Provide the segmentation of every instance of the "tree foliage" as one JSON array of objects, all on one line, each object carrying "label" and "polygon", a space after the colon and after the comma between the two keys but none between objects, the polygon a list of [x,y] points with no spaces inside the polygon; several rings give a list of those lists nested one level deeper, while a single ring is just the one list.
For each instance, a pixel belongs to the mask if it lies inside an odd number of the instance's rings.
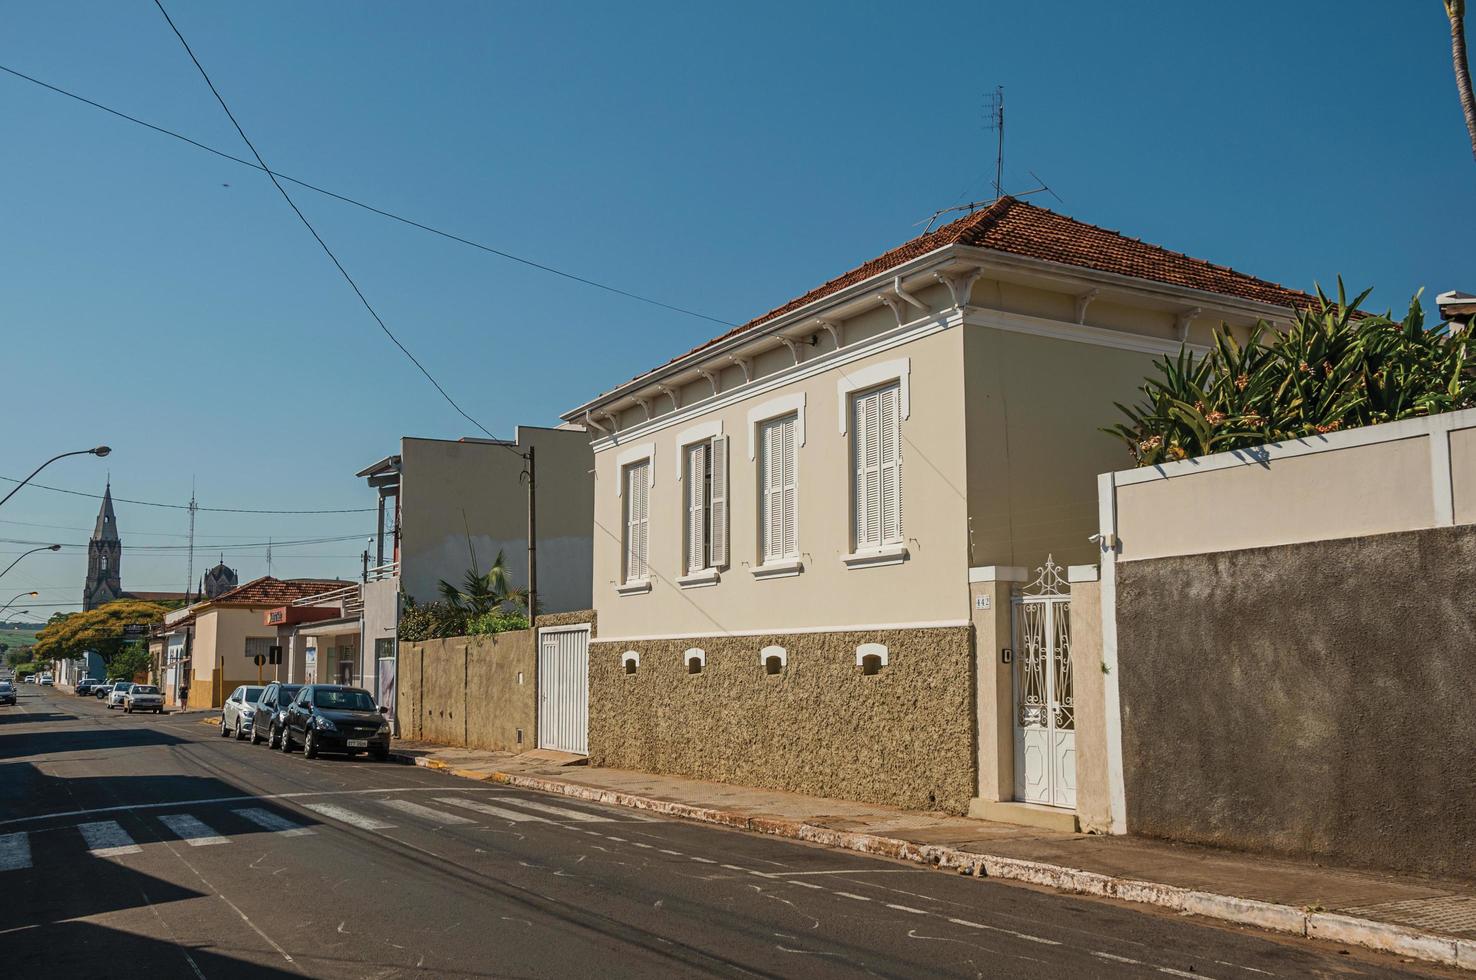
[{"label": "tree foliage", "polygon": [[445,580],[439,580],[439,590],[443,601],[451,608],[469,617],[482,617],[508,606],[526,605],[527,591],[513,587],[504,551],[499,551],[491,567],[484,573],[474,566],[466,571],[460,588]]},{"label": "tree foliage", "polygon": [[146,675],[151,665],[151,658],[145,646],[137,642],[126,644],[109,659],[105,657],[106,677],[123,680],[135,680]]},{"label": "tree foliage", "polygon": [[53,618],[37,635],[34,656],[38,661],[76,660],[88,651],[97,652],[108,665],[128,643],[124,638],[124,628],[129,625],[157,623],[169,609],[165,604],[125,599],[108,603],[92,610]]},{"label": "tree foliage", "polygon": [[1319,435],[1343,429],[1451,411],[1476,405],[1476,374],[1465,333],[1445,326],[1427,330],[1417,294],[1402,320],[1358,311],[1368,291],[1348,302],[1341,281],[1335,302],[1318,290],[1316,303],[1299,313],[1285,332],[1261,322],[1242,346],[1222,324],[1207,355],[1197,358],[1186,348],[1153,364],[1159,376],[1147,380],[1141,389],[1145,398],[1132,407],[1117,404],[1129,421],[1102,430],[1122,440],[1139,466]]}]

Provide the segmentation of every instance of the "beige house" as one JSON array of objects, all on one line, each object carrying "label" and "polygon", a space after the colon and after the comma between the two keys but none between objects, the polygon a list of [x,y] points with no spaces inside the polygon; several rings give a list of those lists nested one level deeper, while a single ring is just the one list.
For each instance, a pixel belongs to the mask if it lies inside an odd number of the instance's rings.
[{"label": "beige house", "polygon": [[1114,402],[1132,400],[1156,356],[1204,343],[1222,321],[1243,332],[1259,319],[1285,320],[1306,295],[1008,198],[923,235],[566,413],[591,431],[595,460],[594,602],[599,628],[590,648],[589,747],[594,762],[1054,825],[1095,824],[1099,799],[1078,800],[1077,751],[1100,759],[1100,703],[1077,710],[1074,686],[1101,682],[1069,657],[1071,580],[1095,580],[1096,474],[1122,466],[1123,447],[1098,429],[1117,420]]},{"label": "beige house", "polygon": [[[167,648],[177,643],[189,682],[188,708],[219,707],[235,687],[271,677],[267,667],[257,668],[255,655],[266,655],[278,641],[278,627],[267,622],[266,612],[297,600],[354,585],[343,581],[308,579],[280,580],[269,576],[259,578],[213,598],[196,604],[167,619],[163,628]],[[358,650],[357,630],[351,644],[355,658]]]}]

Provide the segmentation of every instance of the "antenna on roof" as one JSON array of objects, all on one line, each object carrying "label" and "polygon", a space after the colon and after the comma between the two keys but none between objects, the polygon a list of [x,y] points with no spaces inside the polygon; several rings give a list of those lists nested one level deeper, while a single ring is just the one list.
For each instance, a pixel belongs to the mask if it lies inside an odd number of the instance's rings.
[{"label": "antenna on roof", "polygon": [[987,114],[986,130],[996,133],[996,170],[993,185],[996,199],[1003,196],[1002,182],[1003,176],[1003,158],[1005,115],[1005,104],[1003,86],[996,86],[995,92],[985,96],[985,110]]}]

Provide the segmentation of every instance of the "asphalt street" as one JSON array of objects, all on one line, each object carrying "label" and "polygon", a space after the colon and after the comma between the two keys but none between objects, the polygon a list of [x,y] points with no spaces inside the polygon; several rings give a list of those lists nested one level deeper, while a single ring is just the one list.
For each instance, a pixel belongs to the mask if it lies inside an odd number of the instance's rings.
[{"label": "asphalt street", "polygon": [[97,701],[24,685],[18,707],[0,707],[0,975],[13,978],[518,977],[748,975],[770,976],[1183,977],[1203,978],[1457,976],[1461,974],[1363,951],[1219,925],[1112,902],[1084,899],[481,783],[412,767],[328,757],[313,761],[221,738],[196,715],[156,717],[109,711]]}]

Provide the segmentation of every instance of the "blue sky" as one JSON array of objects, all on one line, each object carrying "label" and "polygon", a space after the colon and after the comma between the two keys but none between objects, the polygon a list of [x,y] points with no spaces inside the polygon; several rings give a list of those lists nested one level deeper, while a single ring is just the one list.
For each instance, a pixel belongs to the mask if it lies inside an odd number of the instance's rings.
[{"label": "blue sky", "polygon": [[[1038,172],[1063,200],[1035,199],[1059,211],[1299,288],[1343,277],[1399,308],[1414,290],[1475,289],[1476,175],[1452,84],[1447,29],[1440,3],[1355,2],[804,4],[231,3],[173,0],[171,12],[272,168],[513,252],[724,319],[741,322],[914,235],[930,211],[988,195],[994,139],[983,127],[983,95],[1004,84],[1008,108],[1005,189],[1024,190]],[[371,507],[374,499],[352,473],[394,449],[400,434],[454,437],[473,433],[392,348],[263,176],[7,76],[0,76],[0,475],[18,477],[54,452],[108,442],[112,458],[69,458],[46,471],[44,483],[100,493],[107,470],[120,497],[185,503],[195,479],[202,506],[296,509]],[[719,326],[579,286],[296,189],[293,193],[393,328],[472,414],[500,435],[518,423],[547,424],[589,396],[721,331]],[[9,0],[0,63],[237,154],[247,153],[151,2]],[[260,541],[368,534],[373,516],[200,515],[196,574],[222,551],[245,579],[266,572]],[[119,504],[125,589],[183,588],[186,560],[177,551],[186,527],[182,511]],[[0,511],[0,539],[85,542],[97,501],[27,488]],[[0,605],[15,591],[39,588],[38,612],[77,602],[86,559],[78,549],[28,558],[0,583]],[[274,548],[276,575],[354,575],[361,542]],[[26,546],[0,542],[0,568]]]}]

